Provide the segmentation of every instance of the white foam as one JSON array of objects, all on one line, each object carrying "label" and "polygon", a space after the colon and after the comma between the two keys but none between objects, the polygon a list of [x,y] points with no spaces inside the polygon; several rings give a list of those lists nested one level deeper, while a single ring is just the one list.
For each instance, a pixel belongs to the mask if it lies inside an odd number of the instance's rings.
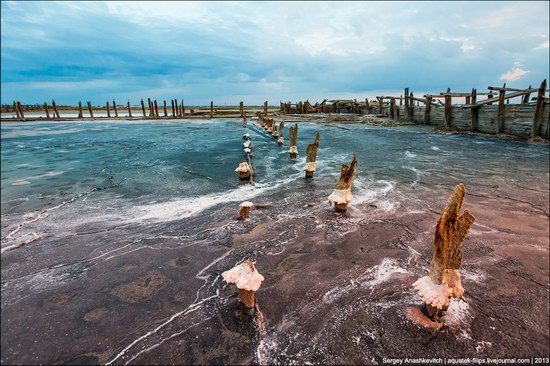
[{"label": "white foam", "polygon": [[411,159],[416,157],[417,155],[413,153],[408,150],[406,150],[405,155],[407,158]]},{"label": "white foam", "polygon": [[27,180],[23,179],[19,179],[17,180],[13,183],[10,185],[15,186],[20,186],[29,184],[32,183]]},{"label": "white foam", "polygon": [[396,182],[384,180],[367,180],[369,181],[355,180],[352,187],[353,197],[353,205],[357,205],[366,203],[371,204],[369,203],[375,204],[377,208],[385,212],[393,212],[398,207],[399,203],[395,201],[392,201],[387,198],[387,194],[394,190]]},{"label": "white foam", "polygon": [[442,319],[446,325],[453,327],[462,328],[468,327],[470,322],[471,316],[468,303],[462,299],[451,298],[450,303],[448,309]]},{"label": "white foam", "polygon": [[431,146],[430,149],[435,151],[439,151],[441,149],[439,147],[435,146]]}]

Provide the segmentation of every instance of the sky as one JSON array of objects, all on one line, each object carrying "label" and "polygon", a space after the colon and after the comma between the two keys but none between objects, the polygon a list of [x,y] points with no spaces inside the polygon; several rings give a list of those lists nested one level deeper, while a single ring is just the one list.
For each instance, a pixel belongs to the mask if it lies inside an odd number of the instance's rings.
[{"label": "sky", "polygon": [[128,99],[136,106],[142,97],[160,100],[184,99],[186,105],[208,105],[212,99],[216,105],[234,105],[243,100],[246,105],[259,105],[265,100],[276,106],[281,101],[308,100],[312,102],[341,98],[374,99],[375,95],[400,95],[406,86],[417,95],[444,92],[449,87],[456,92],[487,91],[487,86],[539,87],[542,80],[549,77],[549,1],[461,2],[372,2],[368,1],[338,2],[175,2],[145,2],[1,1],[1,102],[44,103],[55,99],[58,104],[77,105],[80,100],[99,105],[113,99],[124,105]]}]

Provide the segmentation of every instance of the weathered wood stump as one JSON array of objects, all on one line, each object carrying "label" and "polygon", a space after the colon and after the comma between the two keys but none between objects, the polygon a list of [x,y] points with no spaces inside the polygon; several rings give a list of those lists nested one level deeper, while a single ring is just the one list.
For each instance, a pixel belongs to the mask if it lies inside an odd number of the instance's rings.
[{"label": "weathered wood stump", "polygon": [[284,121],[281,121],[279,124],[279,130],[278,139],[277,141],[279,145],[282,145],[284,142]]},{"label": "weathered wood stump", "polygon": [[296,123],[295,125],[290,127],[289,130],[289,136],[290,144],[289,155],[292,159],[297,157],[298,153],[297,147],[298,131],[298,126]]},{"label": "weathered wood stump", "polygon": [[314,143],[308,145],[306,152],[306,165],[304,168],[306,178],[312,178],[313,174],[316,169],[316,161],[317,153],[320,142],[320,133],[318,132],[314,141]]},{"label": "weathered wood stump", "polygon": [[460,268],[462,263],[462,244],[475,219],[466,209],[460,217],[459,214],[466,189],[462,183],[457,185],[450,196],[444,209],[441,214],[436,227],[434,241],[434,253],[430,264],[429,275],[418,279],[413,285],[426,304],[427,313],[432,319],[437,320],[440,312],[447,310],[451,297],[459,298],[463,296],[464,290],[461,284]]},{"label": "weathered wood stump", "polygon": [[250,179],[252,169],[251,168],[249,164],[248,164],[244,159],[234,171],[239,173],[239,179],[242,180],[246,180]]},{"label": "weathered wood stump", "polygon": [[254,292],[259,289],[264,278],[256,269],[253,263],[250,259],[246,259],[245,261],[231,269],[222,273],[222,277],[226,283],[235,283],[238,290],[238,301],[242,303],[249,308],[254,308],[255,305]]},{"label": "weathered wood stump", "polygon": [[345,212],[347,209],[347,205],[352,201],[353,197],[351,191],[353,177],[354,177],[357,164],[356,154],[354,153],[353,159],[349,167],[345,164],[342,164],[340,177],[336,185],[334,190],[328,198],[330,202],[334,203],[335,211],[340,212]]},{"label": "weathered wood stump", "polygon": [[250,212],[253,205],[253,203],[248,201],[244,201],[246,202],[241,203],[239,207],[240,207],[237,217],[237,220],[243,220],[250,217]]}]

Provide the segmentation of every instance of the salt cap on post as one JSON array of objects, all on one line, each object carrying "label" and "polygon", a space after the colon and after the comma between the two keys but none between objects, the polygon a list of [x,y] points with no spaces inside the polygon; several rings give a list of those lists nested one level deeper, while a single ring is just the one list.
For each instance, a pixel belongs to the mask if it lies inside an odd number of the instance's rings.
[{"label": "salt cap on post", "polygon": [[245,261],[231,269],[222,273],[222,276],[225,282],[230,283],[235,283],[238,289],[249,291],[256,291],[259,289],[262,282],[264,278],[255,268],[253,263],[250,259],[246,259]]}]

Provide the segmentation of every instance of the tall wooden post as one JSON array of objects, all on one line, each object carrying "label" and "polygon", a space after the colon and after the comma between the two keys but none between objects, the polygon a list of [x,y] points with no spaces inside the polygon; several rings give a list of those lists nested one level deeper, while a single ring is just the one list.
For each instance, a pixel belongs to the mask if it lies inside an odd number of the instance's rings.
[{"label": "tall wooden post", "polygon": [[141,100],[141,105],[142,109],[143,117],[146,118],[146,112],[144,102],[142,98]]},{"label": "tall wooden post", "polygon": [[168,116],[167,111],[167,104],[165,99],[163,102],[163,107],[164,117],[167,117]]},{"label": "tall wooden post", "polygon": [[391,98],[390,101],[390,117],[395,120],[396,119],[395,110],[396,105],[395,100],[395,98]]},{"label": "tall wooden post", "polygon": [[181,109],[182,117],[185,117],[185,112],[184,99],[182,99],[181,104]]},{"label": "tall wooden post", "polygon": [[210,110],[210,118],[213,118],[214,111],[213,108],[214,110],[213,105],[213,101],[211,101]]},{"label": "tall wooden post", "polygon": [[116,102],[113,98],[113,106],[115,114],[115,118],[118,118],[118,112]]},{"label": "tall wooden post", "polygon": [[158,110],[158,105],[157,100],[154,100],[154,106],[155,114],[155,118],[158,118],[159,117]]},{"label": "tall wooden post", "polygon": [[[530,91],[529,93],[524,94],[522,98],[522,104],[526,104],[529,103],[530,93],[531,95]],[[530,84],[528,89],[531,89],[532,86]]]},{"label": "tall wooden post", "polygon": [[[478,128],[478,117],[479,107],[473,107],[475,108],[471,108],[471,121],[472,119],[471,126],[471,131],[473,132],[477,132]],[[471,98],[471,102],[472,104],[476,104],[477,100],[477,92],[475,88],[472,89]]]},{"label": "tall wooden post", "polygon": [[130,101],[128,100],[127,102],[128,114],[131,119],[132,115]]},{"label": "tall wooden post", "polygon": [[17,104],[17,102],[15,101],[13,101],[13,108],[15,112],[18,119],[20,119],[21,118]]},{"label": "tall wooden post", "polygon": [[[80,100],[79,102],[79,113],[78,118],[83,118],[82,102]],[[49,116],[48,117],[49,119]]]},{"label": "tall wooden post", "polygon": [[470,104],[471,96],[466,96],[465,99],[465,104],[468,105]]},{"label": "tall wooden post", "polygon": [[[47,119],[50,119],[49,109],[48,108],[48,104],[46,103],[44,103],[44,107],[46,114]],[[81,103],[80,101],[80,105],[81,107]],[[80,118],[82,118],[81,116]]]},{"label": "tall wooden post", "polygon": [[531,138],[540,137],[539,131],[543,116],[544,99],[544,95],[546,90],[547,81],[544,79],[538,91],[535,111],[532,130],[531,134]]},{"label": "tall wooden post", "polygon": [[444,112],[445,118],[445,126],[446,130],[451,130],[452,128],[451,114],[451,110],[452,98],[450,94],[450,89],[448,89],[447,93],[445,96]]},{"label": "tall wooden post", "polygon": [[409,88],[405,88],[404,91],[404,103],[406,115],[407,118],[410,118],[409,113]]},{"label": "tall wooden post", "polygon": [[379,102],[379,114],[382,115],[383,115],[384,111],[383,98],[380,97],[379,99],[377,96],[377,98]]},{"label": "tall wooden post", "polygon": [[59,111],[55,102],[55,100],[52,100],[52,105],[57,119],[60,119],[60,115]]},{"label": "tall wooden post", "polygon": [[[498,101],[497,118],[497,129],[496,133],[499,134],[503,132],[504,130],[504,112],[505,90],[500,90],[499,93]],[[503,88],[507,87],[504,83]]]},{"label": "tall wooden post", "polygon": [[369,103],[368,98],[365,98],[365,105],[367,110],[367,114],[368,114],[372,113],[371,108]]},{"label": "tall wooden post", "polygon": [[174,105],[174,101],[172,98],[171,103],[171,105],[172,117],[175,118],[175,110]]},{"label": "tall wooden post", "polygon": [[111,116],[110,114],[109,101],[106,101],[106,105],[107,117],[110,118]]},{"label": "tall wooden post", "polygon": [[415,101],[411,98],[414,98],[414,96],[412,92],[410,92],[409,101],[409,109],[408,113],[410,120],[412,120],[414,123],[414,105]]},{"label": "tall wooden post", "polygon": [[[488,99],[492,99],[494,97],[492,96],[494,95],[490,94],[488,95]],[[490,102],[492,103],[488,103],[488,105],[492,105],[494,103]]]},{"label": "tall wooden post", "polygon": [[244,105],[243,101],[240,101],[239,108],[240,113],[240,117],[243,118],[244,116]]},{"label": "tall wooden post", "polygon": [[[93,118],[93,114],[92,105],[90,101],[87,101],[87,104],[89,112],[91,118]],[[54,103],[52,100],[52,104]]]},{"label": "tall wooden post", "polygon": [[264,113],[267,117],[268,109],[268,101],[265,101],[264,104]]},{"label": "tall wooden post", "polygon": [[432,100],[432,96],[427,96],[426,99],[427,101],[425,107],[424,124],[429,125],[430,123],[430,116]]},{"label": "tall wooden post", "polygon": [[399,105],[402,106],[403,104],[403,94],[402,96],[401,94],[400,99]]},{"label": "tall wooden post", "polygon": [[25,119],[24,114],[21,103],[18,100],[17,104],[17,108],[18,106],[19,113],[22,119]]}]

